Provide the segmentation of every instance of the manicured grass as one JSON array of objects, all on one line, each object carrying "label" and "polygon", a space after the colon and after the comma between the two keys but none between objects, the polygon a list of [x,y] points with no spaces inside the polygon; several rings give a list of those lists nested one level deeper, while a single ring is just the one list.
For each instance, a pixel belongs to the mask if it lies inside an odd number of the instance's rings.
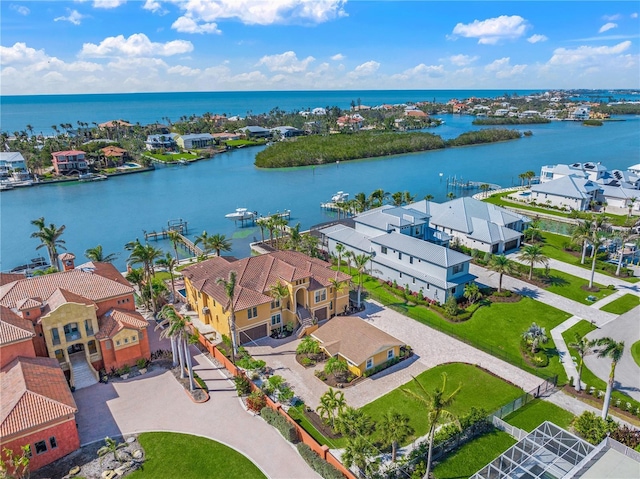
[{"label": "manicured grass", "polygon": [[632,294],[626,294],[621,297],[602,307],[601,310],[604,311],[620,315],[623,314],[640,305],[640,298]]},{"label": "manicured grass", "polygon": [[[169,272],[167,271],[156,271],[154,274],[154,278],[163,281],[169,281],[171,280],[171,276]],[[175,276],[174,274],[174,278],[175,280]]]},{"label": "manicured grass", "polygon": [[[523,394],[522,390],[496,377],[473,365],[461,363],[453,363],[437,366],[420,374],[417,379],[430,393],[442,385],[442,373],[447,373],[447,392],[452,392],[461,384],[461,388],[452,405],[448,410],[457,416],[462,416],[468,413],[472,407],[485,409],[489,414]],[[427,418],[427,412],[420,403],[403,392],[402,387],[416,392],[417,386],[411,381],[392,391],[361,408],[361,410],[370,416],[377,423],[387,411],[392,409],[402,414],[409,416],[411,425],[415,432],[414,437],[406,441],[408,443],[417,437],[421,437],[428,432],[429,424]]]},{"label": "manicured grass", "polygon": [[539,399],[536,399],[509,415],[504,420],[510,424],[526,431],[530,432],[545,421],[549,421],[561,427],[566,429],[576,416],[571,413],[550,402]]},{"label": "manicured grass", "polygon": [[[567,346],[571,343],[575,342],[575,334],[578,333],[582,337],[586,336],[589,333],[598,328],[590,322],[586,320],[580,320],[580,321],[562,333],[562,336]],[[572,350],[570,348],[570,352],[572,352],[572,356],[574,355]]]},{"label": "manicured grass", "polygon": [[[479,308],[469,320],[457,323],[447,321],[427,307],[408,304],[406,300],[398,297],[383,287],[377,279],[365,275],[363,283],[370,296],[391,308],[422,323],[435,328],[539,376],[544,377],[558,376],[559,385],[567,383],[567,376],[560,362],[552,338],[543,347],[550,358],[549,365],[543,368],[537,368],[528,364],[523,358],[520,349],[520,343],[523,332],[534,322],[545,328],[549,337],[551,329],[568,319],[571,315],[553,307],[526,297],[515,303],[495,303]],[[349,272],[343,266],[342,271]]]},{"label": "manicured grass", "polygon": [[589,292],[582,289],[582,286],[588,286],[588,280],[581,278],[556,270],[550,270],[550,274],[551,281],[550,285],[545,288],[548,291],[565,297],[584,304],[593,304],[586,298],[589,296],[594,296],[599,300],[613,293],[615,290],[607,288],[603,285],[595,283],[593,284],[601,290],[597,292]]},{"label": "manicured grass", "polygon": [[146,459],[143,470],[138,470],[127,477],[134,479],[152,478],[157,479],[173,479],[179,477],[194,479],[237,478],[250,479],[267,477],[249,459],[233,449],[210,439],[183,434],[159,432],[140,433],[139,440],[146,453]]},{"label": "manicured grass", "polygon": [[467,478],[471,476],[503,453],[517,442],[513,437],[506,433],[498,430],[485,434],[466,444],[449,456],[435,467],[433,471],[434,476],[438,479],[456,479]]},{"label": "manicured grass", "polygon": [[640,367],[640,341],[637,341],[631,346],[630,351],[634,360],[636,364]]},{"label": "manicured grass", "polygon": [[319,431],[315,427],[306,417],[302,411],[297,408],[300,407],[306,407],[303,405],[290,408],[288,414],[320,444],[329,446],[329,447],[334,449],[342,447],[346,444],[346,439],[340,438],[334,441],[326,437]]},{"label": "manicured grass", "polygon": [[225,142],[225,144],[231,147],[246,146],[252,146],[265,144],[268,140],[251,140],[240,139],[236,140],[229,140]]},{"label": "manicured grass", "polygon": [[151,157],[157,160],[164,162],[173,162],[182,159],[188,160],[192,160],[198,157],[197,155],[185,152],[173,154],[156,154],[148,152],[144,154]]}]

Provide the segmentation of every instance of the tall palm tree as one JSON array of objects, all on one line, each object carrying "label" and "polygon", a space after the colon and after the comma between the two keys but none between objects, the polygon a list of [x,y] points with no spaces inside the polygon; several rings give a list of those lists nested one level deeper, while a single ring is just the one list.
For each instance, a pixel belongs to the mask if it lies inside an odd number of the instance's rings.
[{"label": "tall palm tree", "polygon": [[589,340],[585,337],[576,332],[574,338],[574,342],[568,344],[569,347],[573,349],[579,354],[580,360],[577,371],[578,375],[576,385],[576,389],[579,393],[582,388],[581,378],[584,362],[584,357],[592,353],[595,346],[596,346],[597,340]]},{"label": "tall palm tree", "polygon": [[227,252],[231,250],[232,245],[230,240],[226,238],[226,236],[222,234],[215,234],[208,239],[208,246],[216,252],[216,256],[220,256],[221,251]]},{"label": "tall palm tree", "polygon": [[205,229],[202,234],[195,237],[194,245],[196,246],[202,244],[201,248],[205,257],[209,255],[213,250],[210,245],[209,241],[210,237]]},{"label": "tall palm tree", "polygon": [[424,199],[428,202],[433,200],[434,198],[434,196],[430,194],[426,194],[428,195],[425,195]]},{"label": "tall palm tree", "polygon": [[382,189],[376,189],[370,194],[369,198],[369,202],[372,208],[379,207],[383,205],[385,200],[389,197],[389,193],[386,192]]},{"label": "tall palm tree", "polygon": [[377,451],[371,442],[366,438],[360,435],[356,435],[349,438],[341,457],[345,466],[349,468],[355,465],[359,470],[361,475],[366,474],[366,470],[371,457],[375,455]]},{"label": "tall palm tree", "polygon": [[337,415],[335,422],[336,430],[346,437],[354,435],[367,436],[373,432],[374,426],[371,417],[367,415],[364,411],[352,407],[346,406],[342,412]]},{"label": "tall palm tree", "polygon": [[530,245],[524,247],[521,252],[518,256],[518,259],[527,263],[530,265],[529,273],[528,277],[531,281],[533,272],[534,265],[538,263],[542,264],[547,265],[549,261],[547,257],[543,253],[542,247],[538,245]]},{"label": "tall palm tree", "polygon": [[302,242],[302,236],[300,232],[301,224],[297,223],[295,226],[289,229],[289,236],[288,247],[294,251],[298,251]]},{"label": "tall palm tree", "polygon": [[512,261],[503,254],[501,255],[493,255],[490,260],[489,267],[492,270],[499,273],[499,277],[498,292],[500,293],[502,290],[502,282],[504,274],[511,274],[514,268]]},{"label": "tall palm tree", "polygon": [[524,173],[525,177],[525,178],[528,182],[528,186],[530,187],[531,186],[531,182],[536,175],[534,171],[529,170]]},{"label": "tall palm tree", "polygon": [[430,426],[428,435],[429,447],[425,474],[423,479],[429,479],[431,466],[433,443],[436,430],[438,425],[446,421],[455,423],[460,429],[460,423],[453,413],[448,410],[455,400],[455,398],[461,389],[461,384],[452,393],[446,393],[447,380],[447,376],[444,372],[442,375],[442,388],[436,388],[433,393],[428,391],[416,378],[412,376],[412,383],[415,389],[401,388],[403,393],[419,402],[427,410],[428,420]]},{"label": "tall palm tree", "polygon": [[174,270],[178,263],[176,259],[170,254],[172,253],[167,252],[164,257],[160,258],[156,262],[158,265],[166,268],[170,275],[173,297],[173,302],[175,302],[176,298],[175,282],[174,277]]},{"label": "tall palm tree", "polygon": [[289,297],[290,293],[288,287],[279,280],[275,284],[271,285],[269,289],[269,294],[279,305],[281,319],[280,322],[280,331],[282,332],[284,320],[282,316],[283,307],[284,299]]},{"label": "tall palm tree", "polygon": [[595,271],[596,266],[597,256],[596,252],[604,242],[605,238],[599,234],[599,230],[592,230],[591,235],[590,242],[593,249],[592,254],[592,261],[590,278],[588,287],[592,288],[594,283]]},{"label": "tall palm tree", "polygon": [[373,255],[363,253],[355,256],[353,258],[355,268],[358,274],[358,282],[357,301],[357,305],[360,309],[361,301],[361,295],[363,279],[363,274],[365,273],[367,264],[371,259]]},{"label": "tall palm tree", "polygon": [[165,320],[159,324],[167,327],[161,333],[161,338],[175,338],[175,340],[180,360],[181,378],[185,378],[185,368],[188,370],[190,391],[194,390],[193,369],[188,346],[191,334],[188,325],[183,316],[177,313],[173,306],[167,305],[161,310],[160,315]]},{"label": "tall palm tree", "polygon": [[631,232],[630,229],[624,229],[618,232],[618,236],[620,240],[620,244],[618,261],[615,275],[619,277],[623,261],[625,243],[629,238]]},{"label": "tall palm tree", "polygon": [[235,291],[237,275],[236,271],[230,271],[227,281],[223,278],[217,278],[216,283],[223,286],[228,302],[224,309],[229,312],[228,321],[232,345],[232,361],[235,366],[236,355],[238,350],[237,347],[236,326],[235,321]]},{"label": "tall palm tree", "polygon": [[638,199],[637,197],[630,197],[632,198],[628,198],[628,204],[627,202],[628,212],[628,217],[631,217],[631,215],[633,207]]},{"label": "tall palm tree", "polygon": [[593,221],[587,219],[580,222],[574,229],[571,237],[573,242],[582,246],[581,264],[585,264],[586,252],[591,236],[591,232],[593,228]]},{"label": "tall palm tree", "polygon": [[316,409],[321,417],[330,422],[332,428],[335,428],[335,419],[346,407],[346,401],[344,395],[341,391],[337,391],[330,387],[320,398],[320,404]]},{"label": "tall palm tree", "polygon": [[404,441],[415,432],[409,422],[409,418],[406,414],[401,414],[393,410],[387,410],[377,427],[378,432],[381,434],[383,444],[392,448],[392,461],[395,462],[397,457],[398,444]]},{"label": "tall palm tree", "polygon": [[182,241],[181,235],[178,231],[174,230],[169,230],[167,234],[168,238],[172,245],[174,250],[176,263],[179,262],[178,248],[178,244]]},{"label": "tall palm tree", "polygon": [[416,195],[412,195],[409,191],[404,191],[403,196],[404,194],[404,203],[408,205],[414,202],[416,198]]},{"label": "tall palm tree", "polygon": [[336,273],[336,278],[330,278],[329,281],[330,285],[333,289],[334,294],[333,303],[333,307],[335,312],[337,312],[337,299],[338,293],[342,292],[345,287],[347,283],[338,279]]},{"label": "tall palm tree", "polygon": [[45,223],[44,216],[30,222],[31,224],[38,227],[38,231],[32,233],[30,237],[40,239],[41,244],[36,247],[36,250],[45,247],[48,253],[51,265],[60,271],[60,265],[58,257],[58,248],[66,251],[65,241],[60,238],[66,228],[65,224],[59,227],[52,223],[47,226]]},{"label": "tall palm tree", "polygon": [[345,246],[341,243],[337,243],[335,247],[335,250],[338,257],[338,268],[340,268],[342,264],[342,256],[346,250]]},{"label": "tall palm tree", "polygon": [[97,245],[96,247],[87,249],[85,252],[85,257],[91,261],[96,262],[104,262],[109,263],[113,262],[117,258],[117,254],[111,253],[106,255],[104,254],[102,245]]},{"label": "tall palm tree", "polygon": [[615,376],[615,370],[618,363],[622,357],[624,352],[624,341],[617,342],[613,339],[609,337],[605,337],[597,340],[596,345],[602,348],[597,351],[597,356],[600,358],[610,358],[612,362],[608,381],[601,417],[605,420],[607,418]]},{"label": "tall palm tree", "polygon": [[371,206],[371,202],[365,193],[361,192],[356,194],[354,198],[354,202],[356,213],[366,211]]},{"label": "tall palm tree", "polygon": [[134,265],[137,264],[141,264],[145,273],[145,279],[148,287],[152,310],[153,314],[157,311],[155,296],[153,293],[153,287],[154,265],[155,261],[161,258],[163,254],[162,250],[159,249],[147,244],[142,244],[137,238],[135,241],[127,244],[125,248],[131,251],[128,260],[128,262]]},{"label": "tall palm tree", "polygon": [[399,206],[403,205],[404,201],[404,196],[403,192],[399,191],[392,194],[391,197],[392,204],[395,206]]}]

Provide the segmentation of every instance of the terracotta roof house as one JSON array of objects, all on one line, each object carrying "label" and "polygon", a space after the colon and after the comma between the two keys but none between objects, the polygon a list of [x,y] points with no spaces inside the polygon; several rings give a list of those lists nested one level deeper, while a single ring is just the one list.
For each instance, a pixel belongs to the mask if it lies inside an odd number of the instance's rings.
[{"label": "terracotta roof house", "polygon": [[129,152],[125,149],[114,146],[107,146],[100,150],[102,154],[105,158],[109,159],[119,165],[131,158],[130,157]]},{"label": "terracotta roof house", "polygon": [[319,341],[322,349],[331,357],[336,356],[346,361],[350,371],[361,377],[366,371],[382,364],[400,355],[400,347],[405,346],[403,342],[356,316],[338,316],[320,327],[310,335]]},{"label": "terracotta roof house", "polygon": [[98,125],[100,129],[117,128],[124,128],[128,129],[133,127],[133,125],[123,120],[112,120],[105,122]]},{"label": "terracotta roof house", "polygon": [[70,150],[66,151],[52,152],[52,164],[57,175],[62,175],[86,173],[88,170],[88,166],[86,160],[85,152],[77,150]]},{"label": "terracotta roof house", "polygon": [[79,268],[73,268],[73,254],[64,261],[66,271],[41,276],[21,279],[0,286],[0,306],[5,316],[15,323],[15,316],[31,324],[36,336],[32,340],[35,355],[56,358],[59,366],[68,376],[71,385],[79,389],[97,382],[99,370],[103,368],[107,370],[135,364],[137,359],[149,357],[150,353],[146,332],[147,322],[135,309],[133,289],[112,264],[106,263],[88,263]]},{"label": "terracotta roof house", "polygon": [[33,339],[36,335],[33,325],[30,321],[22,318],[11,310],[3,306],[0,306],[0,369],[19,356],[32,357],[36,356]]},{"label": "terracotta roof house", "polygon": [[17,357],[0,370],[0,389],[2,393],[2,403],[0,407],[0,440],[2,447],[12,450],[14,454],[19,453],[22,446],[29,445],[31,454],[29,469],[34,471],[80,448],[80,443],[75,421],[77,407],[64,375],[55,359],[36,357]]},{"label": "terracotta roof house", "polygon": [[[333,316],[348,304],[348,283],[350,276],[330,269],[330,263],[293,251],[279,251],[232,261],[218,257],[187,267],[182,272],[185,279],[187,301],[203,323],[211,325],[220,335],[231,336],[228,320],[232,309],[235,317],[237,342],[241,344],[265,337],[287,326],[294,328],[300,325],[307,327]],[[227,297],[223,286],[217,282],[219,278],[227,280],[231,272],[236,272],[235,293],[232,302]],[[289,294],[279,300],[270,293],[271,287],[279,283],[287,287]]]}]

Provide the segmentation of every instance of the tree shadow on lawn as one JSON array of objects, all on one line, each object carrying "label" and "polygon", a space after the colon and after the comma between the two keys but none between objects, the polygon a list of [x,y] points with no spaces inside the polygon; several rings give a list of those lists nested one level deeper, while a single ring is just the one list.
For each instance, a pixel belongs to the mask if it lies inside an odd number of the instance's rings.
[{"label": "tree shadow on lawn", "polygon": [[533,299],[537,299],[540,295],[538,291],[535,289],[527,287],[523,287],[521,288],[517,288],[513,290],[516,293]]},{"label": "tree shadow on lawn", "polygon": [[560,287],[567,286],[570,282],[565,279],[560,277],[554,276],[549,276],[547,279],[547,286],[555,286]]}]

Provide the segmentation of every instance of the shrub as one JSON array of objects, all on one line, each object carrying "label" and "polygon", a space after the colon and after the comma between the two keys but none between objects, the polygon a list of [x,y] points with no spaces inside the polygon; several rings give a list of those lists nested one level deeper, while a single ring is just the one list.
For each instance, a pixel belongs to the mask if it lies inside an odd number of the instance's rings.
[{"label": "shrub", "polygon": [[396,356],[372,368],[368,369],[363,372],[363,377],[368,377],[377,373],[387,368],[400,362],[400,358]]},{"label": "shrub", "polygon": [[585,411],[573,421],[573,426],[576,432],[588,442],[595,445],[600,443],[607,435],[618,429],[618,424],[610,418],[604,420],[593,412]]},{"label": "shrub", "polygon": [[283,403],[287,403],[288,402],[294,397],[294,393],[292,389],[286,386],[282,386],[279,388],[278,399],[279,401]]},{"label": "shrub", "polygon": [[310,366],[314,364],[312,360],[310,358],[306,357],[305,357],[301,359],[301,364],[304,366]]},{"label": "shrub", "polygon": [[254,412],[258,412],[262,410],[266,405],[266,398],[263,392],[258,389],[250,394],[247,398],[246,403],[248,408]]},{"label": "shrub", "polygon": [[194,372],[194,379],[201,389],[205,391],[208,391],[208,388],[206,384],[203,379],[198,376],[197,373]]},{"label": "shrub", "polygon": [[239,396],[248,395],[251,391],[251,384],[248,378],[241,374],[234,377],[234,381],[236,389]]},{"label": "shrub", "polygon": [[298,434],[295,426],[288,421],[279,413],[268,407],[263,407],[260,411],[260,416],[269,424],[276,428],[289,442],[296,443],[298,442]]},{"label": "shrub", "polygon": [[141,358],[136,361],[136,364],[139,370],[147,367],[148,363],[148,360],[144,358]]},{"label": "shrub", "polygon": [[298,451],[301,456],[313,470],[325,479],[342,479],[344,477],[340,471],[316,454],[310,447],[303,443],[299,443],[297,446]]}]

